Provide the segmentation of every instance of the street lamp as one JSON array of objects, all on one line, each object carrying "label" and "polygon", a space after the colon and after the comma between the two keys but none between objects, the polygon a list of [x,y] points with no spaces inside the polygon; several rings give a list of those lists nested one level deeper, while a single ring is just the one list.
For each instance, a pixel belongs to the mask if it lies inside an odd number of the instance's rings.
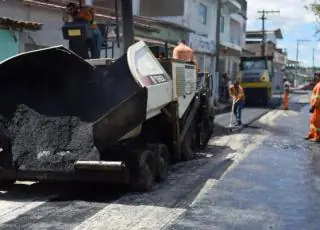
[{"label": "street lamp", "polygon": [[306,42],[310,42],[310,40],[306,39],[298,39],[297,42],[296,58],[296,67],[295,76],[295,80],[294,85],[296,86],[298,72],[299,56],[299,49],[300,43]]}]

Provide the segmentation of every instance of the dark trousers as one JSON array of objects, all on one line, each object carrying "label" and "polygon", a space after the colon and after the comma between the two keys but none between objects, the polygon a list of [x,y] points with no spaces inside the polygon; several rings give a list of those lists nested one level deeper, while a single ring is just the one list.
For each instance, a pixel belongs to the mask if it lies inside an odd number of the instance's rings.
[{"label": "dark trousers", "polygon": [[243,106],[244,108],[244,101],[242,100],[237,101],[234,105],[234,110],[233,110],[235,117],[236,115],[236,120],[237,124],[242,124],[241,118],[242,112]]},{"label": "dark trousers", "polygon": [[85,59],[89,59],[88,46],[87,41],[82,39],[72,39],[70,40],[69,41],[69,49],[81,57]]},{"label": "dark trousers", "polygon": [[90,48],[91,57],[92,59],[96,59],[100,58],[101,52],[102,41],[103,39],[101,32],[99,28],[95,28],[94,30],[93,28],[93,35]]}]

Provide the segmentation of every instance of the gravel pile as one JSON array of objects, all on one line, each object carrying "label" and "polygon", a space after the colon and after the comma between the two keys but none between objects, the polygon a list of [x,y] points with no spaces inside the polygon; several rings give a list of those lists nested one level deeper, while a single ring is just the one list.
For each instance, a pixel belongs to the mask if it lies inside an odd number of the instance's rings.
[{"label": "gravel pile", "polygon": [[94,145],[93,138],[92,124],[83,122],[78,117],[47,117],[38,113],[24,105],[19,105],[11,121],[6,121],[6,135],[10,137],[12,141],[12,150],[14,167],[21,170],[71,171],[73,170],[73,163],[78,160],[99,160],[100,156],[98,151]]}]

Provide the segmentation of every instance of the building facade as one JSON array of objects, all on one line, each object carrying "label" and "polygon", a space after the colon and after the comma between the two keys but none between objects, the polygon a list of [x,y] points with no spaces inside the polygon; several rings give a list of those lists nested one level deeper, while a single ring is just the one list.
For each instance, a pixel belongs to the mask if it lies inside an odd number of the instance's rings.
[{"label": "building facade", "polygon": [[[66,1],[56,0],[24,0],[18,1],[4,0],[0,2],[0,15],[7,18],[11,18],[17,20],[38,22],[42,24],[42,29],[38,31],[30,30],[25,30],[18,32],[16,38],[19,42],[12,40],[12,36],[9,36],[7,31],[0,31],[0,37],[3,48],[1,54],[3,56],[11,56],[17,53],[51,46],[62,45],[68,48],[68,41],[63,39],[61,28],[63,24],[62,15],[65,8]],[[147,43],[153,45],[164,45],[165,42],[168,42],[169,47],[173,48],[180,38],[188,39],[191,30],[181,25],[178,25],[171,22],[155,20],[151,18],[141,17],[134,17],[134,32],[136,41],[143,40]],[[109,36],[107,44],[105,44],[101,54],[102,57],[117,58],[122,54],[121,24],[119,27],[120,31],[120,40],[116,41],[114,32],[116,19],[114,15],[114,11],[95,4],[96,8],[95,10],[96,22],[109,25]],[[72,1],[76,3],[77,1]]]},{"label": "building facade", "polygon": [[220,73],[226,73],[230,76],[233,81],[236,77],[239,70],[239,66],[240,58],[242,54],[243,48],[245,48],[245,36],[247,17],[247,1],[243,0],[231,0],[229,1],[224,1],[222,5],[221,13],[220,26],[220,46],[221,44],[220,53],[220,64],[219,62]]},{"label": "building facade", "polygon": [[[287,53],[277,47],[277,42],[279,39],[283,39],[282,33],[280,29],[275,29],[277,30],[273,30],[267,31],[265,33],[266,37],[265,54],[268,56],[272,56],[273,58],[274,68],[276,72],[278,72],[283,71],[286,65]],[[255,56],[261,56],[262,52],[261,42],[262,38],[262,31],[247,31],[246,39],[246,49],[247,49],[255,53]]]},{"label": "building facade", "polygon": [[27,51],[39,48],[57,45],[67,45],[67,42],[63,39],[61,31],[62,21],[62,12],[58,10],[51,10],[47,8],[29,5],[27,1],[13,1],[7,0],[5,1],[0,1],[0,15],[3,17],[21,21],[30,22],[30,21],[42,24],[42,29],[38,31],[24,30],[20,31],[17,35],[17,40],[19,40],[19,44],[17,50],[19,52]]},{"label": "building facade", "polygon": [[[216,62],[216,36],[217,14],[218,0],[184,0],[183,12],[182,16],[156,17],[162,20],[170,21],[182,25],[195,31],[196,32],[190,34],[188,42],[195,52],[197,61],[200,67],[201,72],[209,72],[215,74],[215,81],[214,85],[218,85],[220,76],[222,73],[226,72],[234,78],[237,74],[239,61],[242,51],[245,46],[245,40],[246,20],[247,4],[247,0],[223,0],[222,2],[220,24],[220,62],[219,60],[220,73],[216,74],[215,64]],[[134,13],[139,16],[139,5],[142,0],[133,0]],[[218,93],[216,89],[216,97]]]},{"label": "building facade", "polygon": [[[169,21],[183,26],[189,28],[195,32],[190,34],[187,40],[189,44],[193,49],[195,53],[195,56],[201,72],[206,72],[215,73],[215,40],[216,24],[217,20],[215,16],[217,8],[217,1],[211,0],[185,0],[184,3],[183,15],[177,16],[157,17],[157,18],[165,21]],[[134,0],[134,8],[138,10],[140,2],[139,0]],[[139,11],[134,13],[139,14]]]}]

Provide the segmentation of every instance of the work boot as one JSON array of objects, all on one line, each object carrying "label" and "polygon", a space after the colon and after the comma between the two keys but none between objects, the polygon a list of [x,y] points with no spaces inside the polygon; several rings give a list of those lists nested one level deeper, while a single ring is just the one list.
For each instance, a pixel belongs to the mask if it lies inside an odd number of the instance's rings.
[{"label": "work boot", "polygon": [[312,138],[314,139],[309,139],[310,142],[320,143],[320,139],[316,139]]}]

